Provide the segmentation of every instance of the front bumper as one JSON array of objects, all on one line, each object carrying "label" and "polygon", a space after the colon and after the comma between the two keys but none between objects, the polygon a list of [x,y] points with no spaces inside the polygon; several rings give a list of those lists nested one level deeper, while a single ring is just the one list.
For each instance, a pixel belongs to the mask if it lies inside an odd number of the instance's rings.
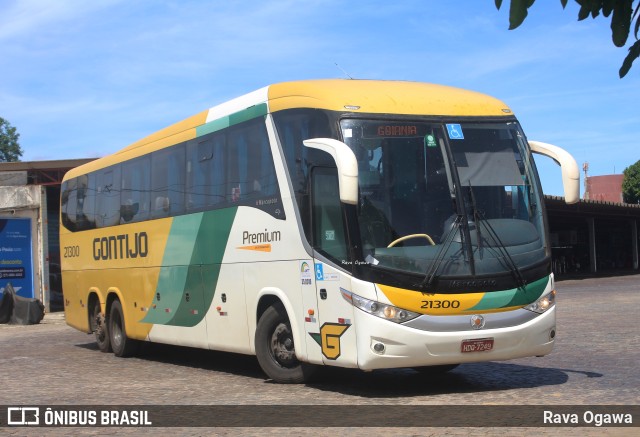
[{"label": "front bumper", "polygon": [[[553,349],[556,327],[555,305],[546,312],[520,325],[500,328],[449,332],[437,332],[420,330],[387,321],[358,310],[354,312],[358,353],[358,367],[363,370],[369,370],[386,368],[415,367],[434,365],[506,360],[532,356],[548,355]],[[494,338],[493,349],[489,351],[465,353],[460,352],[462,340],[484,339],[482,338]]]}]

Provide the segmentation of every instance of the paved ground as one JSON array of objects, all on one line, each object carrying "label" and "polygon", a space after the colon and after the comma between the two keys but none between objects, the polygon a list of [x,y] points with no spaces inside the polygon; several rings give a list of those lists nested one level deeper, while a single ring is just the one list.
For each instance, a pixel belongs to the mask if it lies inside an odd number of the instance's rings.
[{"label": "paved ground", "polygon": [[[640,405],[640,337],[636,331],[640,304],[640,274],[621,277],[558,281],[558,339],[555,351],[547,357],[464,365],[437,379],[429,379],[411,370],[378,371],[370,373],[340,369],[325,369],[316,382],[305,385],[277,385],[265,379],[254,357],[158,345],[147,345],[138,358],[123,359],[99,352],[92,338],[65,325],[62,313],[48,314],[40,325],[28,326],[0,325],[0,370],[3,376],[0,388],[0,405],[124,405],[147,404],[178,405],[343,405],[342,414],[348,414],[351,405],[420,405],[427,409],[431,405]],[[534,432],[539,435],[638,435],[640,431],[636,428],[398,428],[382,430],[375,428],[160,428],[36,429],[20,428],[0,429],[0,434],[13,435],[139,435],[266,435],[324,435],[343,434],[368,436],[382,432],[398,435],[521,435]]]}]

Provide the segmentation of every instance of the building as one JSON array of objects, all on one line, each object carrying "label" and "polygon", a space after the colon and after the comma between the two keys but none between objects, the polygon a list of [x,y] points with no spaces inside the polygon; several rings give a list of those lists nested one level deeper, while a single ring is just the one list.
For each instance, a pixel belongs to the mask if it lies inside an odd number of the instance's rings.
[{"label": "building", "polygon": [[47,311],[63,310],[62,291],[60,274],[59,225],[59,202],[61,181],[67,170],[93,160],[91,159],[52,161],[0,163],[0,292],[10,282],[18,294],[23,297],[38,298],[43,302]]},{"label": "building", "polygon": [[619,203],[623,203],[622,186],[624,175],[622,174],[616,174],[612,175],[592,176],[586,176],[585,183],[585,192],[584,196],[585,200],[590,200],[610,202]]},{"label": "building", "polygon": [[545,196],[545,203],[549,222],[552,251],[554,263],[554,271],[558,276],[574,273],[608,273],[638,269],[638,226],[640,222],[640,206],[613,202],[590,200],[582,200],[572,205],[567,205],[562,197]]}]

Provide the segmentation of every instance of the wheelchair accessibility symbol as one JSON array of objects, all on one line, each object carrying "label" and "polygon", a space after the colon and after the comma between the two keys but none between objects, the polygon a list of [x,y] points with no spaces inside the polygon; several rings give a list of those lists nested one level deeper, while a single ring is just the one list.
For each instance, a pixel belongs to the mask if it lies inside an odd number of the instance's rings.
[{"label": "wheelchair accessibility symbol", "polygon": [[449,137],[452,140],[463,140],[464,138],[463,132],[460,124],[446,124],[447,129]]},{"label": "wheelchair accessibility symbol", "polygon": [[323,265],[321,264],[315,264],[315,270],[316,280],[321,281],[325,280],[324,279]]}]

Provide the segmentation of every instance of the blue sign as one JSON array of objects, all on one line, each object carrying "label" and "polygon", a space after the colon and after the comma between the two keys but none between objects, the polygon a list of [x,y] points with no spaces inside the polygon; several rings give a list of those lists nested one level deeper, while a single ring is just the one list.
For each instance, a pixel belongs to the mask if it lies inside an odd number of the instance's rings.
[{"label": "blue sign", "polygon": [[316,263],[315,266],[315,270],[316,280],[321,281],[325,280],[324,279],[323,265],[318,263]]},{"label": "blue sign", "polygon": [[0,290],[3,291],[7,283],[11,283],[17,295],[28,298],[35,298],[34,291],[31,223],[31,219],[27,218],[16,218],[4,219],[0,218]]},{"label": "blue sign", "polygon": [[447,129],[448,133],[450,139],[455,140],[463,140],[464,138],[463,132],[460,124],[446,124]]}]

